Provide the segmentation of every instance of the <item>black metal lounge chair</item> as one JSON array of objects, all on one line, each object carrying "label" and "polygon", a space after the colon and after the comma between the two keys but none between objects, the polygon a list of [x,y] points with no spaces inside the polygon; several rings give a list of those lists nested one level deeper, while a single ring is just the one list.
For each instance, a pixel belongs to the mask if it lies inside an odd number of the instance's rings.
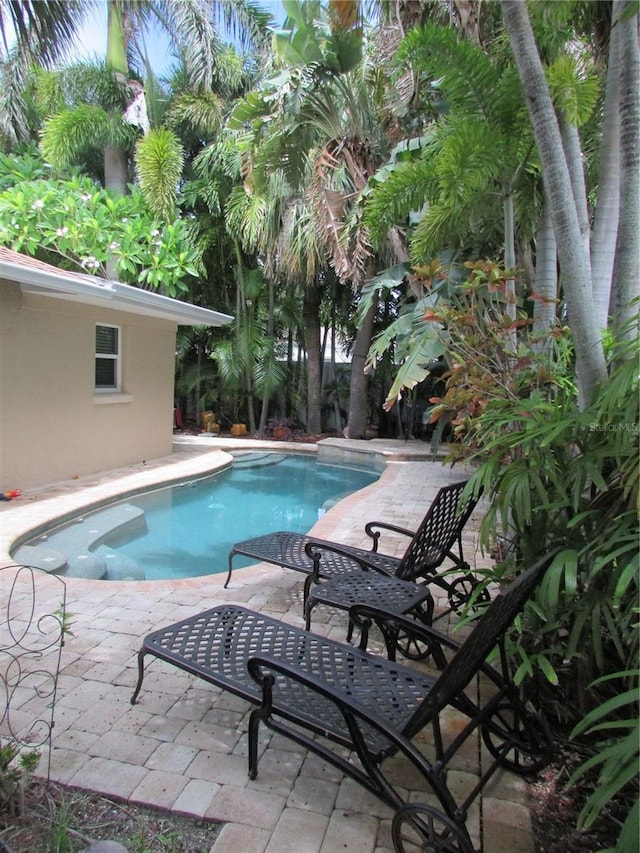
[{"label": "black metal lounge chair", "polygon": [[[131,701],[135,704],[143,684],[145,656],[152,655],[257,705],[250,715],[248,731],[248,772],[252,780],[258,773],[258,736],[261,723],[319,755],[365,787],[397,811],[400,839],[406,822],[416,823],[431,844],[419,849],[471,853],[473,847],[465,825],[467,809],[499,766],[523,774],[542,768],[550,759],[551,741],[542,719],[524,704],[511,678],[503,642],[506,631],[531,595],[551,562],[552,554],[525,571],[498,596],[479,619],[469,637],[460,645],[415,620],[371,608],[356,608],[351,614],[363,630],[363,642],[358,649],[236,605],[221,605],[147,635],[138,654],[139,677]],[[453,756],[477,728],[491,758],[473,791],[459,803],[446,784],[446,772]],[[373,620],[382,630],[392,659],[398,632],[411,632],[430,647],[439,676],[364,651],[368,625]],[[393,756],[412,765],[435,796],[439,807],[425,806],[420,819],[406,812],[406,774],[386,763]],[[440,713],[451,705],[467,718],[466,725],[447,738],[441,726]],[[420,751],[412,738],[428,728],[435,756],[432,760]],[[497,644],[500,650],[498,670],[485,661]],[[481,672],[488,680],[481,690],[467,689]]]},{"label": "black metal lounge chair", "polygon": [[[310,624],[310,613],[324,591],[314,589],[314,596],[310,597],[310,589],[321,580],[336,580],[338,587],[331,599],[321,601],[346,610],[355,603],[381,604],[400,613],[413,615],[430,625],[433,609],[433,602],[427,584],[434,583],[447,590],[451,605],[457,609],[468,599],[476,584],[463,555],[462,531],[477,503],[477,498],[471,496],[460,502],[467,481],[441,487],[418,529],[414,531],[380,521],[366,523],[365,531],[372,540],[371,551],[301,534],[279,531],[236,543],[230,552],[226,587],[231,579],[234,556],[239,554],[307,573],[304,588],[304,603],[307,630]],[[378,550],[381,534],[385,529],[408,537],[410,541],[402,557],[386,555]],[[446,573],[437,571],[446,559],[450,559],[461,574],[451,580]],[[352,624],[347,639],[351,639]],[[457,546],[457,555],[452,549]]]}]

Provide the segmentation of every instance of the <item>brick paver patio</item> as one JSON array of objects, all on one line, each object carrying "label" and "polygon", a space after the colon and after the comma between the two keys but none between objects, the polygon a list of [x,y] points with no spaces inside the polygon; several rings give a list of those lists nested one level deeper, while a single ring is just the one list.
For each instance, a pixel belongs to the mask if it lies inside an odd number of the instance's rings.
[{"label": "brick paver patio", "polygon": [[[391,810],[336,770],[286,739],[265,733],[258,778],[252,782],[247,776],[246,735],[249,705],[159,661],[149,662],[139,704],[132,706],[129,700],[136,680],[137,652],[145,633],[218,603],[237,602],[302,626],[302,577],[294,572],[263,564],[235,571],[228,589],[223,589],[227,566],[216,566],[220,573],[184,581],[122,582],[67,580],[67,593],[73,636],[68,638],[63,653],[56,708],[51,771],[53,780],[135,802],[225,823],[210,853],[391,853]],[[390,454],[379,481],[340,502],[319,520],[312,533],[356,545],[367,545],[363,524],[374,517],[410,527],[419,522],[439,487],[465,477],[465,472],[430,458],[424,442],[368,443],[369,448]],[[9,565],[8,548],[17,536],[59,515],[77,510],[85,501],[98,502],[173,477],[189,477],[229,460],[221,440],[196,440],[179,445],[172,458],[22,496],[0,510],[0,565]],[[471,809],[468,826],[475,844],[485,853],[531,853],[534,849],[525,782],[509,773],[497,774]],[[479,746],[469,741],[449,773],[448,785],[456,794],[468,790],[477,779]],[[341,641],[345,637],[346,613],[316,608],[313,628]],[[475,547],[478,512],[466,529],[465,554],[478,568],[488,563]],[[425,794],[415,790],[410,797],[425,800]],[[396,554],[407,544],[398,538]],[[230,440],[234,449],[247,443]]]}]

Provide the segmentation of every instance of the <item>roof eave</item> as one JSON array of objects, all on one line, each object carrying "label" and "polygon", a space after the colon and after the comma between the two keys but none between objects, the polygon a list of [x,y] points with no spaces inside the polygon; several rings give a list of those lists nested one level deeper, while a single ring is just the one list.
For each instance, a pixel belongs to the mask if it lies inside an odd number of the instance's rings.
[{"label": "roof eave", "polygon": [[196,326],[222,326],[232,321],[232,316],[193,305],[153,292],[143,290],[132,286],[87,275],[79,274],[65,275],[64,271],[50,271],[0,259],[0,277],[18,282],[24,292],[35,293],[61,299],[67,299],[172,321],[179,325]]}]

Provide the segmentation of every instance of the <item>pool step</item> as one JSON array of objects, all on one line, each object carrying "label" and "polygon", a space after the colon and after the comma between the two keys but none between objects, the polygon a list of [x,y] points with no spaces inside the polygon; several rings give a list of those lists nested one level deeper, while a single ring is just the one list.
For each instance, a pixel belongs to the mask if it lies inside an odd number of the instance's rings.
[{"label": "pool step", "polygon": [[231,453],[233,457],[233,468],[245,468],[262,467],[277,464],[281,462],[286,458],[286,454],[270,452],[253,452],[249,451],[245,452],[240,451],[236,451]]},{"label": "pool step", "polygon": [[73,524],[42,536],[36,544],[19,546],[12,555],[17,562],[36,567],[63,576],[91,579],[144,579],[144,572],[130,559],[118,554],[104,544],[104,539],[124,541],[146,530],[145,511],[129,503],[108,508],[86,517],[81,517]]}]

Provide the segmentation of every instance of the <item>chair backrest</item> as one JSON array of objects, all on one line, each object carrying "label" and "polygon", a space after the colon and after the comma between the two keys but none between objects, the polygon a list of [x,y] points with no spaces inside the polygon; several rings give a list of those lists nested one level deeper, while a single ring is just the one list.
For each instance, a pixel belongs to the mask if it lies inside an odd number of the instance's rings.
[{"label": "chair backrest", "polygon": [[412,580],[431,577],[447,556],[458,539],[479,498],[470,495],[462,504],[459,498],[468,482],[465,481],[440,488],[438,492],[403,556],[395,575],[404,580]]},{"label": "chair backrest", "polygon": [[434,712],[449,705],[455,697],[461,693],[480,670],[491,652],[505,635],[517,615],[521,612],[558,552],[557,548],[518,576],[513,582],[492,601],[452,660],[443,670],[434,686],[405,729],[405,733],[411,737],[433,718]]}]

